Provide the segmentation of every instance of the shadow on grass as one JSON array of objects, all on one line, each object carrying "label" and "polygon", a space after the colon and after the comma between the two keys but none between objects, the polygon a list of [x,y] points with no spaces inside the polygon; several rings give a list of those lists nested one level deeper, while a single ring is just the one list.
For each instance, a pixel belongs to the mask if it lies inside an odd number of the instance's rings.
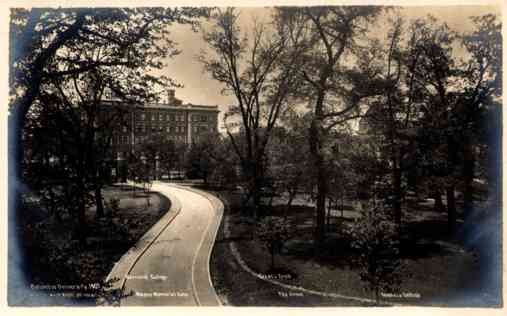
[{"label": "shadow on grass", "polygon": [[[457,239],[455,235],[450,234],[449,231],[447,222],[435,220],[427,220],[423,221],[405,223],[401,245],[401,254],[403,258],[414,259],[430,258],[432,257],[450,255],[460,251],[456,249],[461,249],[461,245],[457,243]],[[461,225],[458,224],[458,230]]]},{"label": "shadow on grass", "polygon": [[216,240],[215,243],[224,243],[235,242],[252,241],[253,239],[253,237],[249,236],[228,236],[230,237],[226,237],[219,239]]},{"label": "shadow on grass", "polygon": [[[18,224],[22,240],[22,259],[26,278],[33,284],[85,284],[100,283],[110,271],[113,265],[130,247],[134,246],[139,239],[170,207],[170,201],[158,193],[150,193],[152,197],[159,196],[149,208],[142,205],[144,201],[136,203],[129,192],[120,188],[130,186],[114,186],[104,189],[104,199],[115,197],[126,201],[122,207],[112,214],[109,209],[104,217],[96,218],[95,211],[91,209],[87,211],[87,237],[83,245],[79,244],[74,235],[75,222],[70,218],[59,221],[42,211],[41,205],[35,205],[30,208],[20,207],[18,212],[22,219]],[[88,296],[76,296],[71,299],[79,304],[87,304],[95,299]],[[63,305],[59,301],[53,305]]]},{"label": "shadow on grass", "polygon": [[[135,187],[127,184],[114,184],[109,186],[112,188],[114,188],[123,191],[134,191]],[[140,190],[142,189],[138,189],[136,190]]]}]

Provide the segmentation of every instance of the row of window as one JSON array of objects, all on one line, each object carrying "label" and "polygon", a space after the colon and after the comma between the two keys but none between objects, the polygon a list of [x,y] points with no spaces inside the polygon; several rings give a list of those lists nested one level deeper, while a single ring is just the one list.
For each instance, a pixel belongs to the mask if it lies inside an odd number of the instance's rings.
[{"label": "row of window", "polygon": [[125,145],[130,144],[130,137],[128,136],[122,135],[118,135],[120,136],[114,136],[112,139],[112,144],[119,145]]},{"label": "row of window", "polygon": [[[186,141],[186,136],[182,135],[170,135],[166,137],[170,140],[176,141],[180,141],[182,142]],[[146,136],[135,136],[135,143],[137,144],[146,142],[149,138]]]},{"label": "row of window", "polygon": [[156,121],[171,121],[184,122],[185,120],[185,116],[181,114],[176,114],[152,113],[142,113],[138,114],[137,119],[143,121],[147,120]]},{"label": "row of window", "polygon": [[[136,133],[146,133],[150,131],[151,129],[151,132],[162,132],[164,131],[170,133],[185,133],[186,131],[186,127],[184,126],[173,126],[153,125],[149,126],[151,125],[146,126],[143,124],[140,124],[136,125]],[[198,132],[207,131],[209,127],[205,126],[193,126],[193,132]],[[125,126],[122,127],[122,132],[124,133],[128,133],[128,128]]]},{"label": "row of window", "polygon": [[197,122],[207,122],[209,118],[210,122],[212,119],[212,117],[207,118],[209,117],[206,115],[192,115],[192,121]]},{"label": "row of window", "polygon": [[[112,142],[112,144],[117,145],[127,145],[131,144],[132,139],[130,136],[120,135],[116,137],[113,137]],[[179,141],[184,141],[186,140],[186,136],[182,135],[169,135],[168,138],[172,140]],[[134,136],[135,145],[136,144],[142,143],[148,140],[149,139],[145,136]]]},{"label": "row of window", "polygon": [[[128,155],[129,157],[129,153],[128,151],[122,152],[124,151],[120,151],[116,152],[116,159],[119,160],[123,160],[127,159]],[[141,158],[142,158],[144,154],[142,151],[141,154]]]},{"label": "row of window", "polygon": [[[138,119],[139,120],[144,121],[148,120],[155,121],[169,121],[184,122],[185,120],[185,115],[181,114],[156,113],[139,113],[137,117]],[[195,122],[205,122],[210,121],[212,120],[212,116],[204,115],[199,115],[193,114],[192,117],[192,121]]]},{"label": "row of window", "polygon": [[170,133],[174,133],[172,132],[179,133],[185,133],[186,127],[184,126],[169,126],[157,125],[147,126],[140,124],[136,126],[136,132],[139,133],[146,133],[151,130],[151,132],[162,132],[164,131]]},{"label": "row of window", "polygon": [[206,126],[193,126],[193,132],[196,133],[200,132],[204,132],[208,130],[208,127]]}]

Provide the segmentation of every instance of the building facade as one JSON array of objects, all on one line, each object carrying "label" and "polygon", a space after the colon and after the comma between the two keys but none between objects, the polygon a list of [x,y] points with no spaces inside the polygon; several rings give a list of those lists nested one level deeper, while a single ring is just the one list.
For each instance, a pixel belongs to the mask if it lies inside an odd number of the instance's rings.
[{"label": "building facade", "polygon": [[[182,101],[176,98],[173,90],[169,90],[167,100],[162,103],[157,103],[124,107],[130,109],[123,115],[122,122],[112,132],[111,143],[112,157],[117,161],[117,165],[122,165],[122,161],[126,160],[129,154],[134,152],[137,146],[144,143],[154,136],[160,136],[165,139],[190,146],[201,138],[218,132],[218,106],[188,104],[183,104]],[[102,107],[107,111],[115,108],[122,107],[122,104],[114,100],[114,98],[108,98],[109,106]],[[124,173],[117,169],[114,173],[119,174]]]}]

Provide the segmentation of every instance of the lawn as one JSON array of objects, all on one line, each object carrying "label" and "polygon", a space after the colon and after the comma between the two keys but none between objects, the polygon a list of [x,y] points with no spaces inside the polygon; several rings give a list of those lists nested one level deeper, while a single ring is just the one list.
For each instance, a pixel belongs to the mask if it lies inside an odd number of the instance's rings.
[{"label": "lawn", "polygon": [[[228,222],[228,232],[224,231],[224,222],[213,252],[211,269],[215,286],[224,302],[231,305],[242,306],[329,306],[369,305],[363,302],[304,293],[295,293],[257,278],[246,272],[233,257],[228,244],[233,241],[242,258],[250,269],[257,273],[269,276],[283,276],[283,283],[321,292],[373,299],[373,294],[366,290],[364,284],[360,279],[356,262],[357,254],[350,246],[350,237],[346,234],[347,228],[357,215],[349,204],[344,217],[340,218],[341,212],[336,212],[336,217],[332,220],[324,248],[318,255],[313,254],[313,230],[314,208],[304,202],[294,205],[288,213],[288,218],[295,232],[279,254],[275,256],[275,270],[271,266],[270,254],[264,244],[254,237],[255,221],[241,214],[239,193],[217,192],[226,205],[224,220]],[[499,268],[483,260],[484,252],[474,247],[466,246],[454,236],[447,234],[446,214],[434,211],[426,199],[405,204],[404,223],[404,236],[401,251],[401,269],[402,281],[400,291],[402,298],[383,296],[384,301],[409,305],[438,306],[501,306],[501,289],[483,281],[486,271]],[[273,216],[285,216],[284,205],[277,205],[275,200],[274,206],[267,211]]]},{"label": "lawn", "polygon": [[[151,192],[145,193],[138,189],[134,191],[130,186],[111,186],[104,189],[103,194],[107,206],[109,201],[114,198],[119,199],[119,209],[113,213],[107,210],[107,216],[95,219],[95,209],[91,208],[87,210],[88,235],[85,246],[79,244],[77,240],[73,238],[72,227],[73,223],[71,218],[64,218],[60,221],[53,216],[48,216],[44,209],[37,204],[27,204],[19,210],[19,219],[18,224],[22,239],[24,251],[24,267],[33,291],[37,291],[38,299],[32,303],[44,305],[77,304],[94,305],[97,294],[96,285],[101,284],[106,277],[116,261],[136,243],[147,230],[161,218],[170,208],[170,201],[165,197],[157,193]],[[57,287],[52,290],[45,289],[45,287]],[[30,304],[30,299],[24,302]],[[34,294],[29,291],[28,295]],[[84,295],[78,299],[79,295]]]}]

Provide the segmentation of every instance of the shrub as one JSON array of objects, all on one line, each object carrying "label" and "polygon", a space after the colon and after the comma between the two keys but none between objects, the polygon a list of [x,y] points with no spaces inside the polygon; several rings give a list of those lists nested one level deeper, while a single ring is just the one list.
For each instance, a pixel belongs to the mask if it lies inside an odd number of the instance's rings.
[{"label": "shrub", "polygon": [[261,220],[256,228],[255,234],[258,239],[263,242],[267,249],[271,255],[271,269],[274,269],[274,259],[275,253],[280,253],[282,248],[286,241],[290,240],[290,225],[283,218],[279,217],[271,216],[267,216]]},{"label": "shrub", "polygon": [[361,218],[357,220],[351,228],[351,234],[353,238],[352,247],[360,253],[357,262],[360,269],[360,278],[365,284],[367,289],[374,292],[377,304],[379,304],[380,295],[380,291],[397,292],[401,281],[399,270],[401,262],[399,254],[399,242],[396,227],[392,220],[388,216],[384,206],[372,204],[361,211]]},{"label": "shrub", "polygon": [[120,200],[119,198],[111,197],[106,203],[107,207],[109,210],[109,212],[110,216],[114,216],[116,214],[120,211]]}]

